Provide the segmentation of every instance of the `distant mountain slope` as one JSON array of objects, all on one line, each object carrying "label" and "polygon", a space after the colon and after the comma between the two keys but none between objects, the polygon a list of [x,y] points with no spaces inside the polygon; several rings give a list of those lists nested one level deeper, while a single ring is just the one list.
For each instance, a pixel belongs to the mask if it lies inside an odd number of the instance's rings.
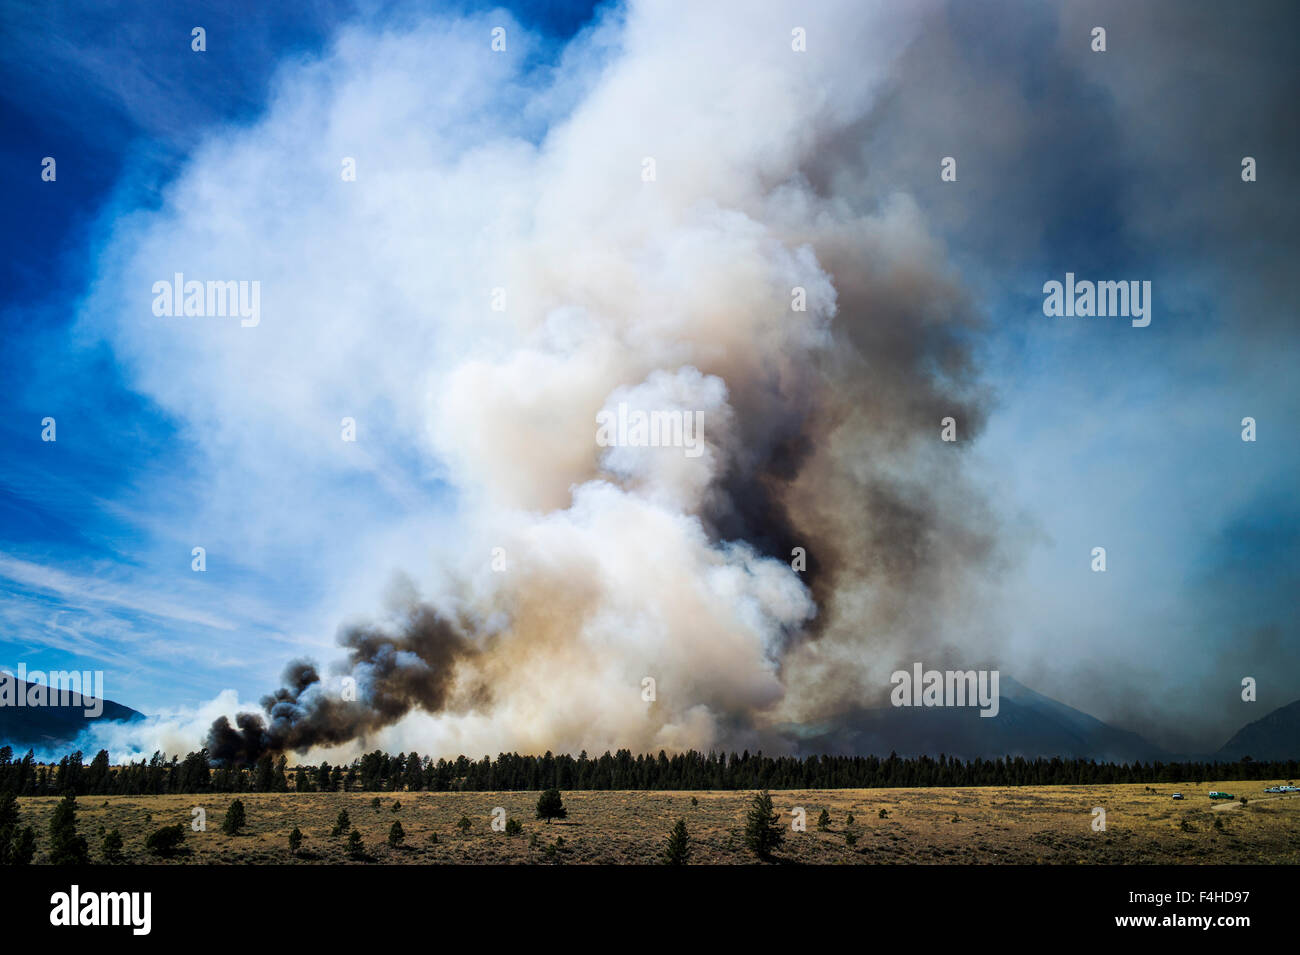
[{"label": "distant mountain slope", "polygon": [[[94,707],[94,697],[88,703],[80,696],[72,694],[68,706],[0,706],[0,745],[10,745],[19,756],[31,747],[38,750],[54,748],[70,743],[92,723],[100,721],[127,721],[145,718],[138,711],[112,701],[104,700],[101,716],[89,718],[84,715],[85,709]],[[21,683],[25,693],[33,684]]]},{"label": "distant mountain slope", "polygon": [[1215,755],[1218,759],[1235,760],[1248,756],[1256,760],[1283,760],[1300,759],[1300,699],[1277,709],[1260,719],[1248,724],[1236,733]]},{"label": "distant mountain slope", "polygon": [[968,759],[1006,756],[1080,758],[1119,762],[1149,761],[1169,758],[1161,748],[1133,733],[1112,727],[1084,713],[1042,695],[1003,675],[1000,680],[1000,711],[996,717],[980,717],[977,707],[906,707],[862,708],[839,716],[832,725],[790,728],[789,735],[800,754],[885,755],[896,751],[900,756],[947,755]]}]

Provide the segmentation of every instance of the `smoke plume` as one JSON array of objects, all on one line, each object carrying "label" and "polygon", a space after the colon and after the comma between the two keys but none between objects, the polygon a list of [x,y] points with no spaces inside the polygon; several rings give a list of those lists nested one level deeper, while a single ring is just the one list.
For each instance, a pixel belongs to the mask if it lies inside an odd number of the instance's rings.
[{"label": "smoke plume", "polygon": [[214,720],[206,743],[212,758],[237,765],[255,762],[264,752],[307,751],[313,747],[343,744],[397,722],[414,708],[436,713],[445,706],[456,660],[472,651],[472,645],[449,623],[428,606],[415,609],[396,635],[371,627],[346,629],[340,636],[340,644],[350,649],[343,671],[364,676],[366,696],[360,701],[352,691],[342,696],[322,692],[321,679],[314,664],[301,660],[289,664],[283,676],[284,686],[261,701],[268,719],[249,712],[236,715],[236,729],[225,715]]},{"label": "smoke plume", "polygon": [[[904,193],[865,188],[862,157],[845,139],[869,119],[891,65],[913,36],[922,4],[884,14],[855,1],[797,10],[781,4],[630,5],[575,40],[549,84],[520,83],[523,60],[493,59],[483,41],[496,19],[424,24],[405,36],[348,34],[325,61],[284,77],[281,103],[223,154],[222,181],[277,189],[277,208],[298,210],[291,227],[254,203],[236,204],[246,223],[228,254],[248,263],[219,273],[260,275],[265,293],[257,350],[191,331],[168,347],[206,350],[197,365],[275,390],[284,374],[303,379],[291,394],[236,396],[212,425],[223,447],[252,447],[260,432],[223,424],[258,420],[263,403],[304,421],[301,433],[275,432],[290,450],[322,429],[313,402],[326,393],[387,423],[374,444],[417,444],[455,494],[455,541],[431,542],[439,564],[396,620],[344,629],[337,681],[297,662],[260,713],[216,720],[208,742],[216,757],[245,762],[264,752],[338,747],[389,736],[425,751],[670,749],[780,744],[779,727],[882,697],[895,663],[941,652],[936,633],[978,647],[988,636],[963,630],[994,552],[992,523],[961,462],[989,406],[969,344],[980,323],[917,207]],[[701,449],[597,444],[596,416],[625,409],[699,416]],[[346,156],[360,133],[401,147],[366,157],[352,193],[308,184],[273,161],[284,150]],[[172,202],[197,214],[212,200],[196,176],[178,184]],[[293,351],[306,339],[351,350],[307,363]],[[513,90],[509,110],[477,116],[486,88]],[[170,233],[160,226],[140,250],[160,257]],[[943,419],[952,417],[959,440],[940,441]],[[344,235],[336,249],[302,236]],[[806,31],[808,52],[795,49],[793,26]]]}]

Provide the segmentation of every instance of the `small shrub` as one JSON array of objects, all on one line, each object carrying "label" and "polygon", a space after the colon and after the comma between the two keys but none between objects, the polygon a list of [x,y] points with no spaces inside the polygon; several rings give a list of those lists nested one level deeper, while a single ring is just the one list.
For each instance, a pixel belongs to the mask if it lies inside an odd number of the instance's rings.
[{"label": "small shrub", "polygon": [[884,819],[888,818],[888,810],[884,808],[880,809],[878,814],[880,819]]},{"label": "small shrub", "polygon": [[698,806],[699,802],[697,797],[693,796],[691,798],[691,803],[692,807]]},{"label": "small shrub", "polygon": [[180,847],[185,838],[184,828],[180,823],[158,829],[147,838],[145,845],[146,850],[156,855],[165,856],[172,854]]},{"label": "small shrub", "polygon": [[543,819],[549,824],[552,819],[563,819],[567,817],[567,810],[563,805],[561,793],[558,789],[552,788],[543,792],[539,798],[536,810],[536,818]]},{"label": "small shrub", "polygon": [[399,800],[395,800],[392,807],[391,811],[395,813],[400,811],[401,807],[401,804]]},{"label": "small shrub", "polygon": [[504,831],[507,836],[514,836],[522,833],[522,825],[516,817],[507,819]]},{"label": "small shrub", "polygon": [[395,820],[390,828],[388,836],[388,845],[392,848],[397,848],[401,846],[405,838],[405,832],[399,820]]},{"label": "small shrub", "polygon": [[379,810],[381,807],[381,799],[377,796],[372,799],[371,805],[375,810]]},{"label": "small shrub", "polygon": [[340,836],[347,832],[351,827],[350,819],[346,810],[340,810],[333,828],[330,835],[334,837]]},{"label": "small shrub", "polygon": [[846,845],[850,847],[855,846],[858,840],[858,835],[854,832],[850,831],[845,833],[845,837]]},{"label": "small shrub", "polygon": [[855,818],[852,812],[847,814],[845,822],[846,822],[846,825],[853,825],[855,821]]},{"label": "small shrub", "polygon": [[299,828],[296,825],[288,837],[288,844],[291,854],[297,854],[303,842],[303,836]]},{"label": "small shrub", "polygon": [[472,824],[468,817],[463,815],[457,824],[457,827],[464,833],[468,833],[472,827]]}]

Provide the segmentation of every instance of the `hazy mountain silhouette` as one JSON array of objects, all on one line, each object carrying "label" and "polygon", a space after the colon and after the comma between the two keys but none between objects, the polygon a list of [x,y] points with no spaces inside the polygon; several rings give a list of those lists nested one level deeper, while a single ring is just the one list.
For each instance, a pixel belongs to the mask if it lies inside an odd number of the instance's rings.
[{"label": "hazy mountain silhouette", "polygon": [[1119,762],[1148,761],[1171,758],[1169,753],[1134,733],[1117,729],[1089,715],[1029,689],[1003,674],[1000,678],[1000,708],[997,717],[980,717],[978,707],[903,707],[863,708],[844,713],[825,725],[788,728],[789,736],[800,754],[868,755],[935,756],[941,754],[968,759],[1006,756],[1080,758]]},{"label": "hazy mountain silhouette", "polygon": [[1287,760],[1300,758],[1300,699],[1273,711],[1260,719],[1248,724],[1231,737],[1215,755],[1217,759],[1234,760],[1249,756],[1256,760]]},{"label": "hazy mountain silhouette", "polygon": [[[0,706],[0,745],[9,745],[19,754],[30,748],[39,750],[55,748],[70,743],[91,724],[100,721],[126,721],[145,718],[140,712],[112,701],[104,700],[101,716],[91,718],[84,715],[84,709],[94,708],[94,698],[83,698],[76,694],[69,694],[69,706]],[[19,682],[22,692],[27,693],[33,684]]]}]

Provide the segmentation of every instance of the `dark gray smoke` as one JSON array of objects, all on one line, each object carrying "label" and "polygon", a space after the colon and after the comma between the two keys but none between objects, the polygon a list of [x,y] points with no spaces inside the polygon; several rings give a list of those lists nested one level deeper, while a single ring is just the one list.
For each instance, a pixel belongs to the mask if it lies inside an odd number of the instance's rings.
[{"label": "dark gray smoke", "polygon": [[213,722],[206,744],[212,757],[224,764],[242,765],[254,762],[264,753],[305,752],[315,746],[330,746],[354,740],[393,724],[415,708],[432,713],[444,709],[458,661],[472,652],[471,645],[453,624],[428,607],[418,607],[396,634],[372,626],[345,629],[338,642],[350,652],[340,671],[356,680],[356,699],[349,700],[325,690],[315,664],[305,660],[293,661],[285,670],[282,687],[262,700],[267,717],[249,713],[237,714],[235,728],[224,715]]}]

